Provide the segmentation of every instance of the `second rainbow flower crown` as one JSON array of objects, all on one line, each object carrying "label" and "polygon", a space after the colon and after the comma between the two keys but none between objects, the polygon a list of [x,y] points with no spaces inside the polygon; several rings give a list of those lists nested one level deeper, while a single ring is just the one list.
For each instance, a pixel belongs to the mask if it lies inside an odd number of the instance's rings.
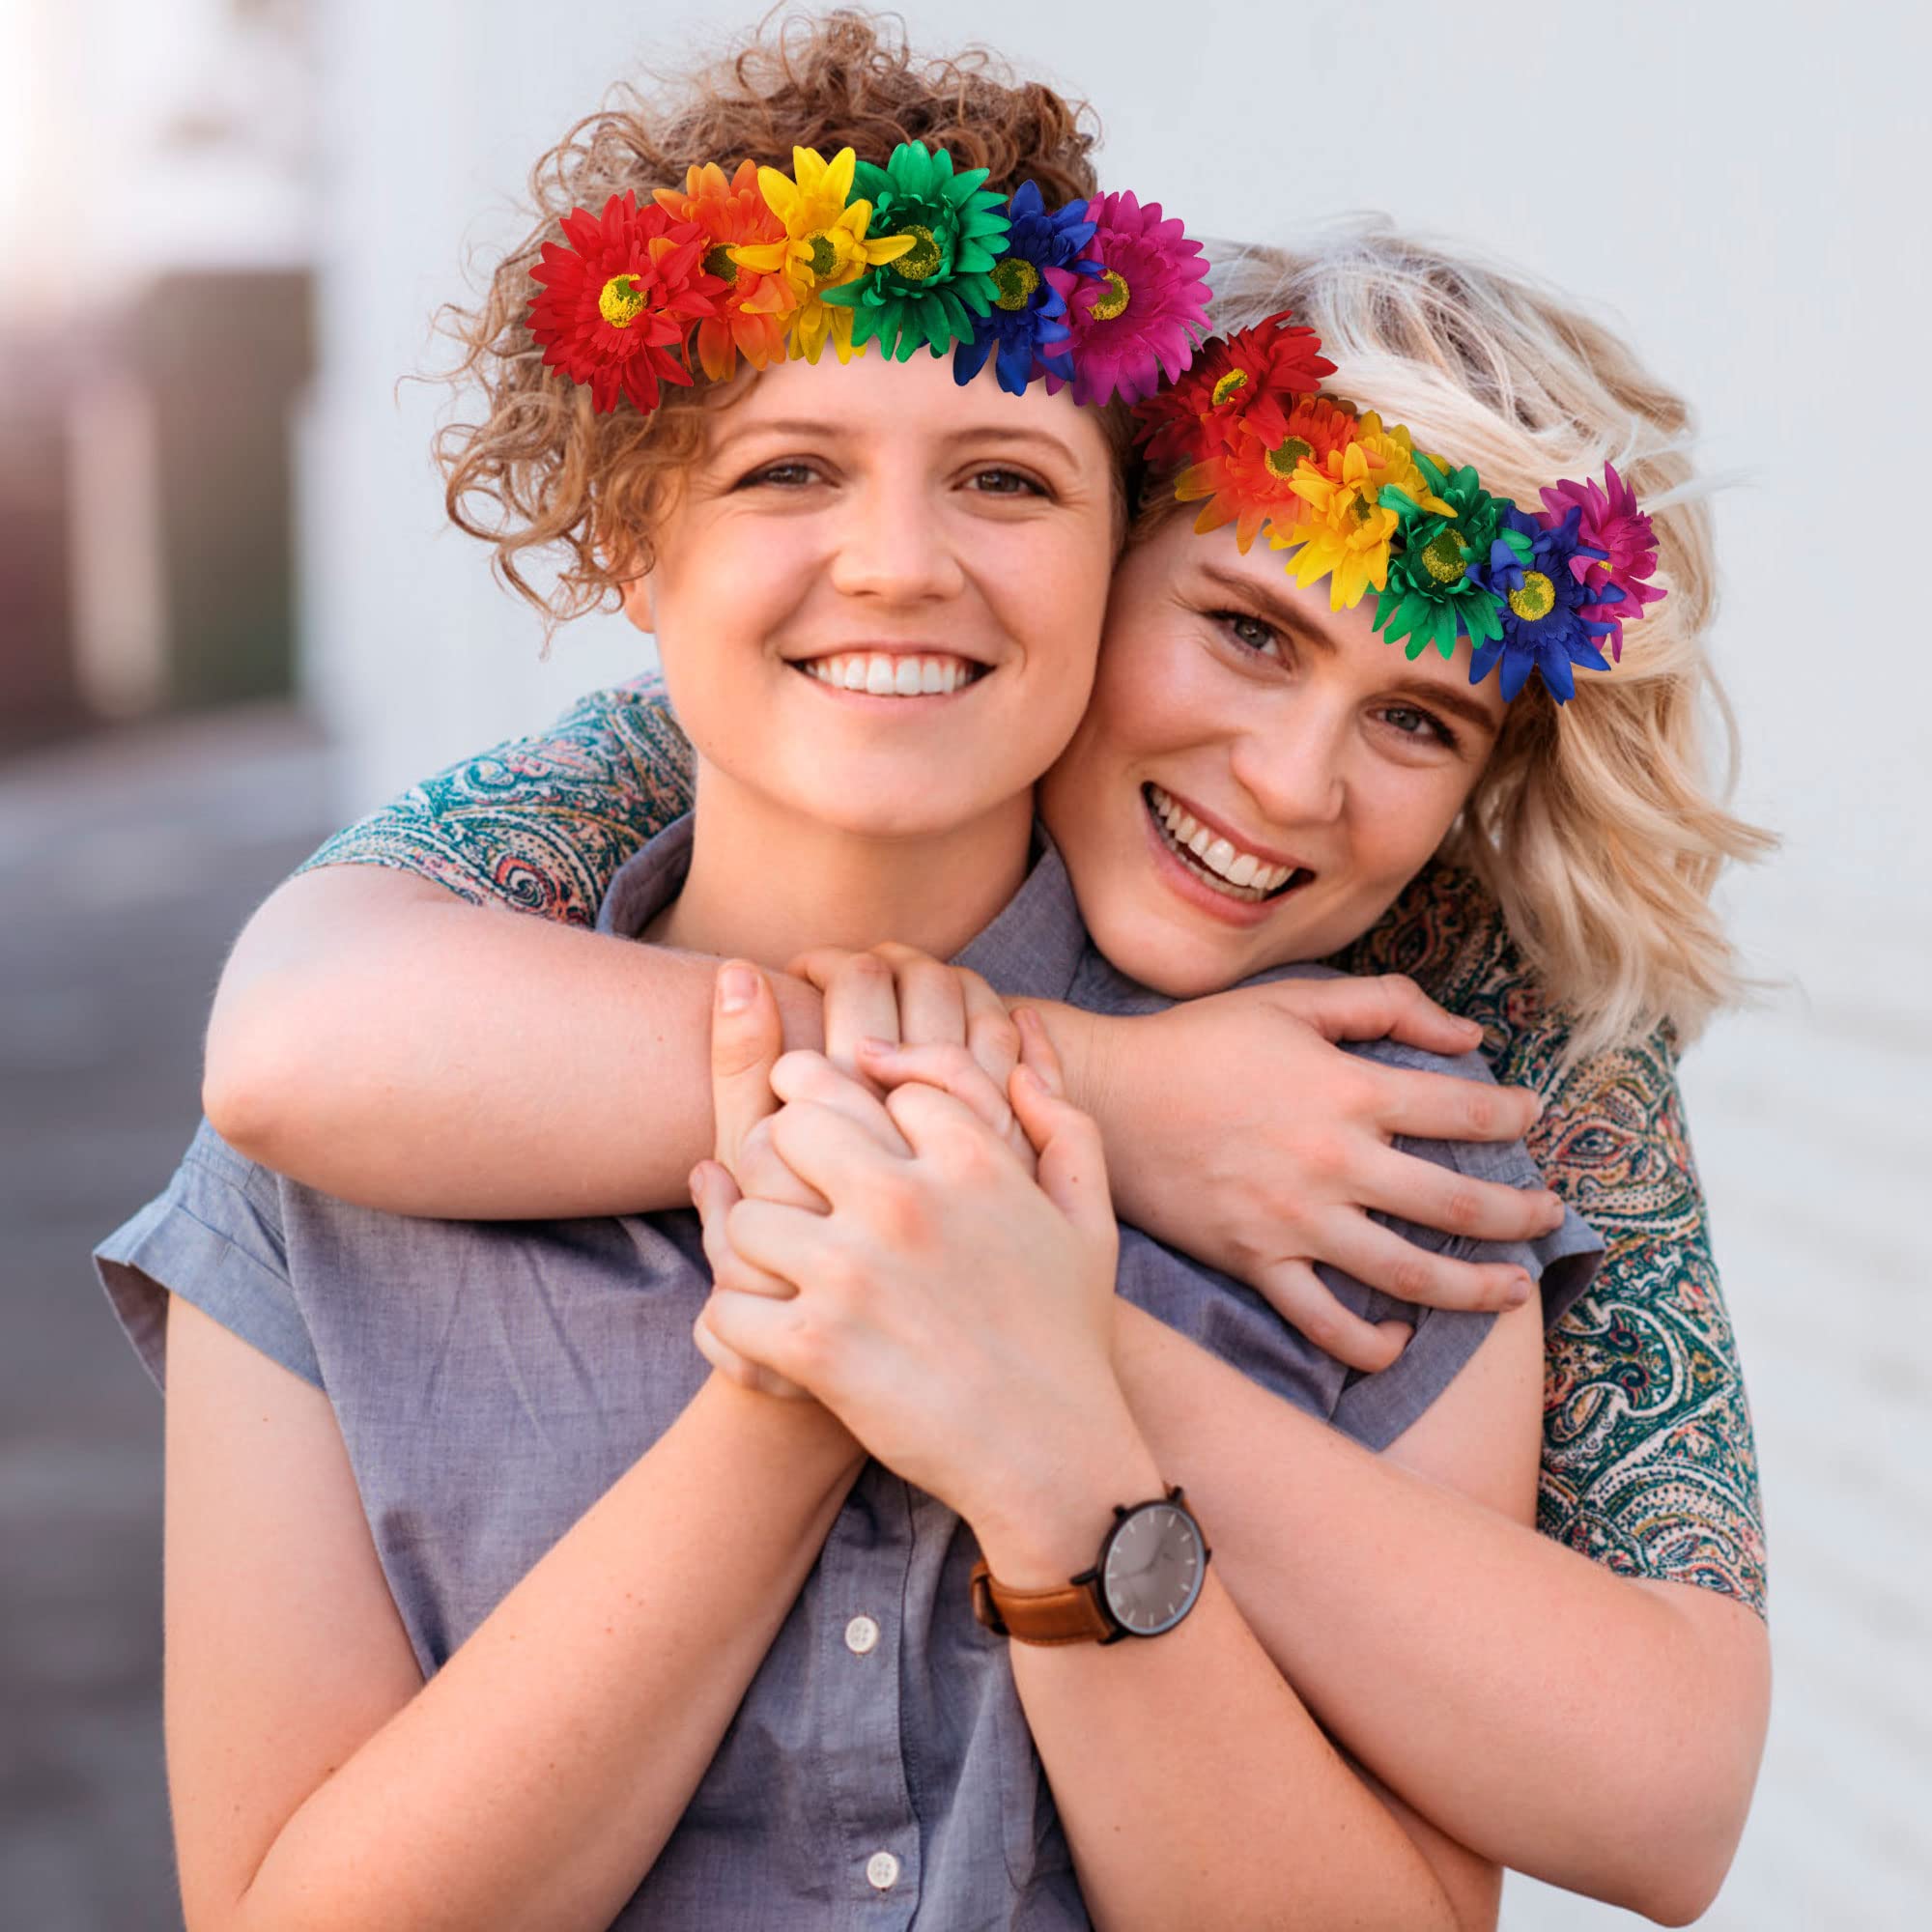
[{"label": "second rainbow flower crown", "polygon": [[741,356],[755,370],[791,357],[815,363],[829,342],[841,363],[873,348],[894,360],[950,352],[961,385],[992,362],[1001,387],[1020,395],[1036,379],[1084,404],[1131,403],[1149,463],[1182,501],[1202,501],[1197,530],[1233,526],[1243,553],[1263,534],[1302,586],[1327,576],[1331,609],[1350,609],[1377,590],[1375,629],[1414,658],[1432,643],[1446,660],[1468,639],[1473,685],[1496,668],[1507,700],[1537,671],[1559,704],[1575,694],[1575,667],[1608,670],[1604,642],[1620,663],[1624,628],[1662,597],[1653,526],[1611,465],[1599,481],[1547,487],[1535,512],[1483,489],[1473,469],[1415,448],[1410,433],[1320,388],[1334,369],[1313,332],[1283,313],[1226,337],[1207,337],[1208,262],[1179,221],[1124,191],[1048,210],[1032,181],[1005,198],[985,189],[986,169],[956,170],[949,151],[908,142],[883,166],[796,148],[791,176],[744,160],[729,178],[715,162],[689,169],[684,188],[611,195],[599,217],[578,208],[560,220],[568,244],[543,243],[528,326],[546,363],[589,387],[595,412],[657,409],[663,385],[729,379]]}]

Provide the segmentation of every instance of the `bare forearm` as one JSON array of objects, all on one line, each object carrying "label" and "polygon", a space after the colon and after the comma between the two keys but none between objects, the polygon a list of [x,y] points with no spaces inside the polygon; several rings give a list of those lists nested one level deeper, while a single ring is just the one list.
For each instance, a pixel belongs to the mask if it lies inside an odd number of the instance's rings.
[{"label": "bare forearm", "polygon": [[[1210,1571],[1195,1607],[1178,1628],[1154,1639],[1048,1646],[1011,1643],[1013,1674],[1095,1924],[1111,1932],[1208,1922],[1225,1927],[1398,1927],[1406,1932],[1492,1922],[1496,1880],[1455,1848],[1448,1848],[1463,1913],[1416,1843],[1325,1738]],[[1086,1482],[1063,1487],[1048,1522],[1037,1509],[1020,1531],[989,1526],[981,1542],[996,1576],[1022,1588],[1058,1583],[1087,1565],[1108,1517],[1108,1501],[1159,1493],[1158,1463],[1140,1453],[1109,1453]]]},{"label": "bare forearm", "polygon": [[[241,1152],[333,1196],[387,1211],[456,1218],[545,1218],[637,1212],[689,1203],[689,1169],[713,1150],[707,1045],[715,962],[458,900],[425,882],[365,867],[335,867],[297,877],[259,911],[230,957],[210,1025],[204,1100],[212,1124]],[[772,974],[790,1044],[817,1044],[818,995],[810,986]]]},{"label": "bare forearm", "polygon": [[1466,1498],[1374,1456],[1276,1398],[1142,1311],[1120,1306],[1118,1368],[1140,1429],[1213,1526],[1217,1568],[1262,1641],[1321,1722],[1354,1755],[1444,1832],[1491,1859],[1564,1887],[1675,1921],[1694,1915],[1717,1889],[1741,1830],[1761,1747],[1766,1690],[1762,1628],[1747,1609],[1674,1585],[1635,1583]]},{"label": "bare forearm", "polygon": [[606,1926],[649,1868],[681,1815],[817,1555],[863,1457],[823,1411],[746,1393],[715,1376],[673,1427],[518,1584],[428,1684],[294,1813],[262,1861],[233,1921],[235,1930],[307,1928],[543,1927],[548,1932]]}]

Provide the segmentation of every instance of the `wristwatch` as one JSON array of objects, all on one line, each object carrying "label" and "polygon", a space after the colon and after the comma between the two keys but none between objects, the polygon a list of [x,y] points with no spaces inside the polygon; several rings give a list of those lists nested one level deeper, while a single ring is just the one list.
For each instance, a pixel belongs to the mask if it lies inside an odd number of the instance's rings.
[{"label": "wristwatch", "polygon": [[972,1572],[972,1604],[977,1621],[999,1634],[1033,1644],[1061,1645],[1086,1641],[1113,1643],[1126,1636],[1153,1637],[1177,1627],[1198,1601],[1211,1552],[1179,1485],[1163,1496],[1131,1506],[1118,1505],[1094,1566],[1057,1588],[1019,1591],[997,1582],[983,1557]]}]

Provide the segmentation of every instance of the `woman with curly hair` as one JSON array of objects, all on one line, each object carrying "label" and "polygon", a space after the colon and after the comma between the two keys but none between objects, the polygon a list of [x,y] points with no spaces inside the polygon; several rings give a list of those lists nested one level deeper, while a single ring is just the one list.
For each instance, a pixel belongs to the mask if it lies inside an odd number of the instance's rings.
[{"label": "woman with curly hair", "polygon": [[[1007,1803],[1002,1885],[1069,1912],[1061,1828],[1101,1921],[1174,1923],[1178,1899],[1236,1918],[1297,1896],[1317,1918],[1379,1903],[1406,1922],[1475,1922],[1494,1908],[1489,1879],[1458,1858],[1506,1862],[1669,1918],[1691,1916],[1719,1880],[1739,1830],[1763,1729],[1761,1629],[1747,1425],[1667,1075],[1673,1042],[1731,990],[1711,878],[1752,840],[1708,803],[1696,777],[1709,535],[1693,507],[1655,520],[1671,595],[1628,661],[1559,711],[1533,684],[1509,706],[1426,659],[1397,679],[1360,623],[1288,586],[1267,556],[1179,525],[1157,496],[1127,533],[1091,705],[1077,653],[1096,530],[1104,579],[1121,509],[1084,480],[1125,447],[1104,407],[922,520],[892,464],[943,436],[924,363],[826,369],[850,442],[772,412],[802,382],[795,364],[625,414],[545,378],[514,315],[536,240],[500,272],[470,363],[495,370],[491,418],[449,451],[452,508],[466,490],[495,492],[500,563],[531,542],[575,548],[582,591],[619,584],[633,618],[657,631],[699,775],[690,864],[665,846],[693,763],[648,686],[594,699],[553,740],[482,761],[343,836],[264,911],[232,960],[211,1038],[210,1116],[235,1147],[297,1179],[280,1185],[205,1135],[195,1164],[223,1200],[222,1255],[282,1279],[246,1340],[330,1395],[298,1412],[284,1393],[269,1434],[289,1454],[266,1500],[219,1450],[268,1389],[211,1369],[213,1324],[181,1317],[198,1378],[171,1398],[170,1724],[185,1881],[229,1924],[328,1872],[334,1902],[425,1923],[423,1900],[472,1860],[449,1910],[600,1924],[765,1815],[704,1808],[724,1733],[821,1545],[849,1519],[847,1443],[815,1402],[734,1411],[731,1465],[757,1508],[795,1521],[781,1550],[678,1517],[668,1469],[715,1483],[700,1432],[732,1396],[714,1380],[615,1484],[588,1486],[576,1526],[521,1522],[492,1574],[525,1577],[493,1603],[435,1583],[439,1496],[474,1514],[471,1487],[441,1492],[435,1447],[360,1386],[319,1374],[329,1258],[373,1241],[404,1308],[449,1264],[397,1215],[630,1216],[674,1206],[692,1160],[714,1146],[704,1041],[714,968],[657,946],[611,945],[566,928],[626,900],[645,915],[617,932],[776,963],[803,942],[862,949],[814,964],[833,1061],[858,1064],[857,1023],[910,1046],[868,1050],[872,1091],[795,1062],[790,1147],[863,1114],[948,1033],[997,1070],[1017,1051],[975,983],[895,949],[880,972],[862,950],[886,937],[953,952],[1001,910],[1015,866],[953,866],[962,828],[998,821],[1065,745],[1039,799],[1082,915],[1122,985],[1099,1013],[1018,983],[1098,1120],[1122,1217],[1259,1287],[1304,1332],[1376,1374],[1335,1375],[1298,1408],[1122,1300],[1115,1320],[1122,1424],[1094,1368],[1091,1302],[1060,1318],[1064,1379],[1001,1398],[1113,1431],[1068,1427],[1117,1464],[1181,1452],[1229,1592],[1190,1618],[1221,1733],[1182,1727],[1179,1773],[1252,1773],[1260,1811],[1225,1800],[1192,1810],[1133,1747],[1175,1683],[1137,1706],[1094,1667],[1115,1659],[1014,1656],[1054,1802]],[[1651,499],[1681,478],[1680,412],[1614,342],[1509,277],[1376,237],[1215,277],[1225,331],[1292,305],[1347,371],[1350,392],[1528,496],[1642,428],[1628,474]],[[587,148],[560,151],[557,198],[684,179],[687,167],[818,143],[879,156],[924,140],[989,169],[996,187],[1049,182],[1049,202],[1092,191],[1075,120],[1043,90],[1004,88],[963,65],[926,71],[837,21],[772,67],[749,54],[683,121],[602,116]],[[1533,1135],[1552,1179],[1610,1235],[1626,1272],[1567,1314],[1552,1338],[1544,1526],[1528,1525],[1520,1438],[1509,1435],[1524,1273],[1585,1251],[1541,1191],[1475,1184],[1466,1149],[1449,1166],[1395,1152],[1385,1132],[1510,1136],[1527,1114],[1501,1093],[1329,1048],[1303,1015],[1332,1032],[1401,1007],[1399,985],[1281,980],[1215,993],[1267,967],[1335,955],[1420,970],[1554,1101]],[[765,691],[725,640],[785,622],[784,532],[829,515],[845,527],[870,481],[880,511],[819,593],[959,615],[952,563],[985,545],[973,731],[907,759]],[[364,1599],[386,1586],[417,1622],[399,1649],[333,1594],[269,1645],[209,1609],[210,1576],[236,1564],[235,1521],[327,1520]],[[844,1379],[854,1435],[1042,1583],[1054,1563],[1018,1532],[1017,1468],[965,1443],[924,1463],[905,1416]],[[1082,1135],[1042,1039],[1011,1091],[1055,1217],[1025,1224],[1030,1197],[982,1166],[973,1199],[1005,1208],[1077,1277],[1107,1245],[1065,1151]],[[184,1225],[212,1226],[178,1198],[102,1251],[111,1284],[159,1359],[156,1295],[197,1296]],[[632,1617],[626,1489],[669,1553],[650,1588],[763,1606],[700,1663],[695,1625]],[[1605,1414],[1606,1352],[1670,1331],[1708,1399]],[[745,794],[833,829],[853,850],[804,929],[783,814],[744,812]],[[921,1814],[907,1852],[880,1851],[865,1880],[943,1889],[959,1797]],[[1219,1832],[1250,1834],[1291,1798],[1307,1843],[1189,1893]],[[817,1027],[807,981],[759,980],[720,1037]],[[1474,1265],[1373,1224],[1366,1208],[1491,1237]],[[613,1699],[592,1627],[676,1668]],[[453,1328],[438,1336],[440,1430],[483,1372]],[[237,1722],[305,1734],[275,1781],[236,1752]],[[380,1825],[416,1847],[407,1872],[356,1870],[340,1848]],[[720,443],[761,424],[779,441],[712,500]],[[450,897],[513,896],[536,881],[552,923],[481,918]],[[1390,1306],[1362,1285],[1520,1313],[1489,1320]],[[1081,1760],[1068,1685],[1105,1719],[1103,1767]],[[1634,1451],[1657,1474],[1642,1508],[1605,1507]],[[1410,1002],[1410,1035],[1460,1046],[1472,1037]],[[570,1340],[574,1315],[532,1279],[532,1311]],[[577,1753],[534,1725],[548,1680]],[[834,1815],[852,1798],[830,1767],[805,1779]],[[1256,1637],[1287,1682],[1278,1702],[1252,1673]],[[735,851],[705,825],[757,826],[770,843]],[[1674,1483],[1700,1455],[1712,1480],[1687,1504]],[[729,1243],[707,1179],[708,1255]],[[666,1742],[635,1772],[616,1765],[646,1735]]]}]

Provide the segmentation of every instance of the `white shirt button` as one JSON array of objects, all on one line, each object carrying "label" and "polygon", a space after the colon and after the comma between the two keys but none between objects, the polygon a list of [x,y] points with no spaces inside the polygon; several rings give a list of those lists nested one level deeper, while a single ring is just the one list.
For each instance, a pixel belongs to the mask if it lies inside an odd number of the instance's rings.
[{"label": "white shirt button", "polygon": [[844,1637],[847,1647],[854,1655],[864,1656],[875,1648],[880,1638],[880,1627],[870,1616],[859,1615],[851,1619],[846,1628]]},{"label": "white shirt button", "polygon": [[882,1850],[873,1854],[867,1865],[867,1879],[877,1889],[883,1891],[892,1889],[898,1879],[901,1867],[899,1860],[890,1852]]}]

